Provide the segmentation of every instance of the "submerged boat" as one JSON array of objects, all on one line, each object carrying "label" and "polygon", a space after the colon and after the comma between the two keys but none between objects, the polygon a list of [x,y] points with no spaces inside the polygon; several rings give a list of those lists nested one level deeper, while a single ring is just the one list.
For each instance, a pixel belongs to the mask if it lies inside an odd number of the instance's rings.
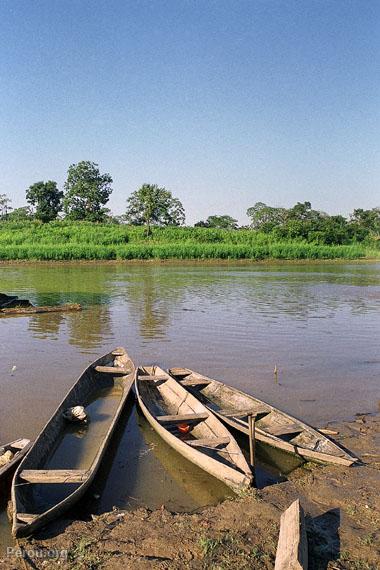
[{"label": "submerged boat", "polygon": [[[0,481],[8,476],[26,454],[31,446],[31,442],[29,439],[21,438],[6,444],[0,446],[1,451],[0,456]],[[2,464],[1,457],[4,457],[5,455],[9,455],[9,459],[6,463]]]},{"label": "submerged boat", "polygon": [[276,448],[296,455],[308,460],[349,466],[359,460],[343,449],[336,443],[317,430],[288,414],[258,399],[222,382],[209,378],[187,368],[170,368],[169,373],[182,386],[188,389],[210,410],[227,424],[247,435],[249,434],[248,416],[252,414],[256,418],[255,427],[256,439]]},{"label": "submerged boat", "polygon": [[10,316],[25,315],[56,312],[63,312],[80,311],[82,308],[80,304],[76,303],[70,303],[61,305],[51,306],[33,306],[30,304],[23,305],[21,301],[17,305],[7,306],[0,309],[0,317],[5,316]]},{"label": "submerged boat", "polygon": [[[86,368],[40,433],[30,450],[17,469],[12,483],[13,527],[12,532],[15,537],[27,536],[59,516],[81,498],[92,482],[100,464],[134,381],[135,367],[124,348],[118,348],[99,359]],[[77,420],[74,412],[81,406],[85,407],[87,419],[83,422]],[[67,419],[70,415],[69,410],[73,418],[72,422]]]},{"label": "submerged boat", "polygon": [[250,486],[252,482],[252,475],[251,470],[240,448],[230,432],[213,414],[208,411],[202,403],[159,367],[155,366],[137,368],[135,388],[139,404],[144,415],[156,432],[174,449],[187,459],[218,479],[237,492]]}]

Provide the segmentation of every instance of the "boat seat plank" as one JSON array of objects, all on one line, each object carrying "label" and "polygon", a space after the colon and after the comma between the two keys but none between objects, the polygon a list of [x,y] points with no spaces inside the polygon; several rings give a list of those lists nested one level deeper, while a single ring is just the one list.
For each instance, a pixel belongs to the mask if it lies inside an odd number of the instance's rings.
[{"label": "boat seat plank", "polygon": [[212,381],[200,378],[186,378],[182,380],[181,379],[180,384],[183,386],[195,386],[202,385],[206,386],[210,384],[211,382]]},{"label": "boat seat plank", "polygon": [[111,354],[114,356],[124,356],[126,353],[125,349],[121,347],[112,351]]},{"label": "boat seat plank", "polygon": [[210,415],[206,413],[193,413],[191,414],[184,414],[172,415],[156,416],[156,420],[160,423],[171,423],[192,422],[197,422],[206,420]]},{"label": "boat seat plank", "polygon": [[63,469],[61,470],[23,470],[20,474],[20,478],[30,483],[82,483],[88,478],[88,470],[73,470]]},{"label": "boat seat plank", "polygon": [[229,436],[224,438],[209,438],[199,439],[189,440],[185,442],[192,447],[217,447],[222,445],[224,446],[230,444],[230,440]]},{"label": "boat seat plank", "polygon": [[24,449],[24,447],[30,443],[30,440],[28,439],[19,439],[19,440],[12,442],[11,447],[17,449]]},{"label": "boat seat plank", "polygon": [[27,524],[31,523],[41,515],[26,513],[17,513],[17,520]]},{"label": "boat seat plank", "polygon": [[273,426],[268,427],[266,431],[270,434],[276,436],[277,436],[300,433],[305,430],[299,424],[293,423],[291,424],[286,424],[282,426],[272,427]]},{"label": "boat seat plank", "polygon": [[191,371],[188,369],[179,367],[169,368],[169,373],[175,376],[186,376],[191,374]]},{"label": "boat seat plank", "polygon": [[226,417],[244,417],[252,414],[252,416],[262,416],[262,417],[271,413],[271,409],[266,408],[255,408],[243,410],[232,410],[224,409],[214,410],[218,413]]},{"label": "boat seat plank", "polygon": [[168,377],[163,375],[156,375],[158,376],[152,375],[141,375],[143,376],[138,376],[138,380],[141,381],[161,381],[168,380]]},{"label": "boat seat plank", "polygon": [[99,365],[95,367],[96,372],[108,374],[119,375],[126,375],[132,372],[128,369],[119,367],[109,366],[101,366]]}]

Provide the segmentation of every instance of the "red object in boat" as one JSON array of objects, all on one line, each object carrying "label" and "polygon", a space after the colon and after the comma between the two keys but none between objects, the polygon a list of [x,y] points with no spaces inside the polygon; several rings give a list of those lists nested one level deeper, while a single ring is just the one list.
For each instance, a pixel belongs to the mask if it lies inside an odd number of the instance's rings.
[{"label": "red object in boat", "polygon": [[190,431],[190,425],[185,423],[181,423],[183,424],[178,424],[178,429],[181,433],[186,434]]}]

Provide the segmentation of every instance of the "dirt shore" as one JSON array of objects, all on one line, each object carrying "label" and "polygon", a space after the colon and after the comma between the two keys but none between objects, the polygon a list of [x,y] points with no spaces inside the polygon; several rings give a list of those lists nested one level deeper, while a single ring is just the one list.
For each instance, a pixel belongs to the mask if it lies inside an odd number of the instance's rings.
[{"label": "dirt shore", "polygon": [[[274,565],[281,513],[299,496],[306,514],[309,549],[309,569],[314,570],[374,570],[380,567],[380,415],[358,415],[354,421],[338,425],[330,423],[329,427],[339,432],[336,439],[362,459],[363,464],[355,467],[321,466],[307,463],[292,472],[287,481],[259,490],[253,490],[244,495],[192,514],[178,514],[169,512],[163,507],[155,512],[144,509],[128,512],[116,510],[93,518],[89,521],[59,521],[34,539],[18,542],[26,557],[23,561],[16,554],[0,560],[1,570],[33,568],[38,569],[102,570],[179,569],[272,569]],[[61,559],[46,558],[49,550],[63,551]]]}]

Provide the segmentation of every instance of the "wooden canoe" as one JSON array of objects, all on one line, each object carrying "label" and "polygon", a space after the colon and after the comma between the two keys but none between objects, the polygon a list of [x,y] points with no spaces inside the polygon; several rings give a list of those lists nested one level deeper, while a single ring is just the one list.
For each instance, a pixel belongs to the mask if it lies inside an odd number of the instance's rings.
[{"label": "wooden canoe", "polygon": [[63,312],[80,311],[82,308],[80,304],[76,303],[70,303],[72,304],[67,304],[52,306],[21,306],[16,306],[0,308],[0,316],[22,316],[36,314],[56,312]]},{"label": "wooden canoe", "polygon": [[5,451],[11,451],[14,455],[10,462],[1,467],[0,468],[0,481],[8,476],[26,454],[31,446],[31,442],[29,439],[21,438],[1,446]]},{"label": "wooden canoe", "polygon": [[[30,450],[17,469],[12,483],[13,527],[12,532],[15,537],[23,537],[28,536],[50,521],[58,517],[80,499],[93,481],[134,381],[135,367],[124,348],[118,348],[97,360],[86,368],[40,433]],[[65,410],[78,405],[84,406],[88,415],[88,424],[68,422],[64,417]],[[85,449],[86,453],[74,453],[77,449],[81,450]]]},{"label": "wooden canoe", "polygon": [[248,415],[252,414],[256,419],[256,438],[268,445],[296,455],[308,460],[349,466],[358,460],[325,435],[305,423],[282,411],[258,399],[222,382],[212,379],[186,368],[170,368],[169,372],[180,384],[188,389],[210,410],[227,424],[247,435],[249,434],[248,423]]},{"label": "wooden canoe", "polygon": [[218,479],[237,492],[250,486],[252,482],[252,474],[240,448],[230,432],[214,415],[207,410],[203,404],[159,367],[155,366],[137,368],[135,388],[139,404],[144,415],[156,432],[174,449],[187,459]]}]

